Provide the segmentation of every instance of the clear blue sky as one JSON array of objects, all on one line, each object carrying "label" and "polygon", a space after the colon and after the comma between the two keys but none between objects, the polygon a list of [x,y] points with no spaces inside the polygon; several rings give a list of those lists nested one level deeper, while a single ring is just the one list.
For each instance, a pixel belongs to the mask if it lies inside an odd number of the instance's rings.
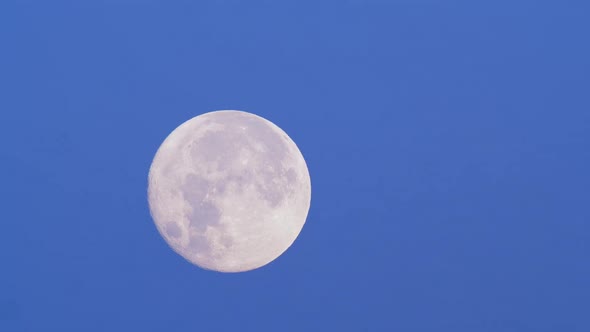
[{"label": "clear blue sky", "polygon": [[[0,332],[70,331],[313,331],[588,332],[590,323],[590,1],[315,0],[307,1],[1,0],[0,5],[0,196],[2,215],[0,238]],[[307,223],[295,244],[279,259],[261,269],[242,274],[221,274],[199,269],[175,254],[160,237],[149,215],[146,194],[148,169],[156,149],[170,131],[190,117],[218,109],[239,109],[259,114],[283,128],[296,141],[306,158],[312,179],[312,205]]]}]

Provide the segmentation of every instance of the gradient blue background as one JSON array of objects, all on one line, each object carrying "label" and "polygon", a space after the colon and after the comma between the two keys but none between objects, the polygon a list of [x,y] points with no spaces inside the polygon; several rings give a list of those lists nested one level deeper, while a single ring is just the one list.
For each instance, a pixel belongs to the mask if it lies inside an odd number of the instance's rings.
[{"label": "gradient blue background", "polygon": [[[2,216],[0,235],[0,331],[445,331],[590,332],[590,3],[586,1],[454,1],[412,0],[287,1],[3,0],[0,4],[0,197]],[[151,221],[146,200],[147,173],[156,148],[176,126],[194,116],[217,109],[240,109],[264,116],[287,131],[305,155],[312,176],[313,196],[308,221],[296,243],[279,259],[261,269],[242,274],[220,274],[193,267],[167,247]]]}]

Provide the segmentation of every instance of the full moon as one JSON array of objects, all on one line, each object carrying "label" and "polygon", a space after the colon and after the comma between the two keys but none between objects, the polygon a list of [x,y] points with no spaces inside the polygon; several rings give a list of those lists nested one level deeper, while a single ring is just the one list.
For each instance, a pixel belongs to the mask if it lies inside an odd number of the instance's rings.
[{"label": "full moon", "polygon": [[222,272],[243,272],[261,267],[276,259],[291,246],[304,226],[311,202],[311,184],[307,165],[297,146],[286,133],[273,123],[257,115],[240,111],[216,111],[197,116],[187,121],[174,130],[164,141],[159,148],[150,167],[148,183],[148,198],[151,215],[160,234],[173,250],[190,262],[202,268]]}]

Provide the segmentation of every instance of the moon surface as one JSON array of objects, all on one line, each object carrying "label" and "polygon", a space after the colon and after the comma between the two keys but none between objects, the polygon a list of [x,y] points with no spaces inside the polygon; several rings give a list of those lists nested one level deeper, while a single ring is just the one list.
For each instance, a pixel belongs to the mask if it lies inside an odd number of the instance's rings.
[{"label": "moon surface", "polygon": [[306,163],[297,146],[285,132],[271,122],[257,115],[240,111],[216,111],[197,116],[187,121],[174,130],[162,143],[155,156],[149,171],[148,188],[148,198],[151,215],[160,234],[174,251],[192,263],[205,269],[223,272],[243,272],[261,267],[276,259],[291,246],[304,226],[311,202],[311,181]]}]

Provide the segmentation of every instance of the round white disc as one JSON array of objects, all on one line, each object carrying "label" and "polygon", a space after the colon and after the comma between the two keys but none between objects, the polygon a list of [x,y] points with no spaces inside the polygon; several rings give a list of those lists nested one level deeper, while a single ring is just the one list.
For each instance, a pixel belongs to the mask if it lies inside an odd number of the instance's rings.
[{"label": "round white disc", "polygon": [[167,137],[158,150],[150,168],[148,196],[150,211],[158,230],[167,243],[179,254],[189,261],[203,268],[224,272],[239,272],[255,269],[265,265],[277,258],[293,243],[304,225],[310,207],[311,193],[310,176],[304,159],[296,145],[284,131],[266,119],[249,113],[238,111],[215,111],[198,116],[182,124]]}]

